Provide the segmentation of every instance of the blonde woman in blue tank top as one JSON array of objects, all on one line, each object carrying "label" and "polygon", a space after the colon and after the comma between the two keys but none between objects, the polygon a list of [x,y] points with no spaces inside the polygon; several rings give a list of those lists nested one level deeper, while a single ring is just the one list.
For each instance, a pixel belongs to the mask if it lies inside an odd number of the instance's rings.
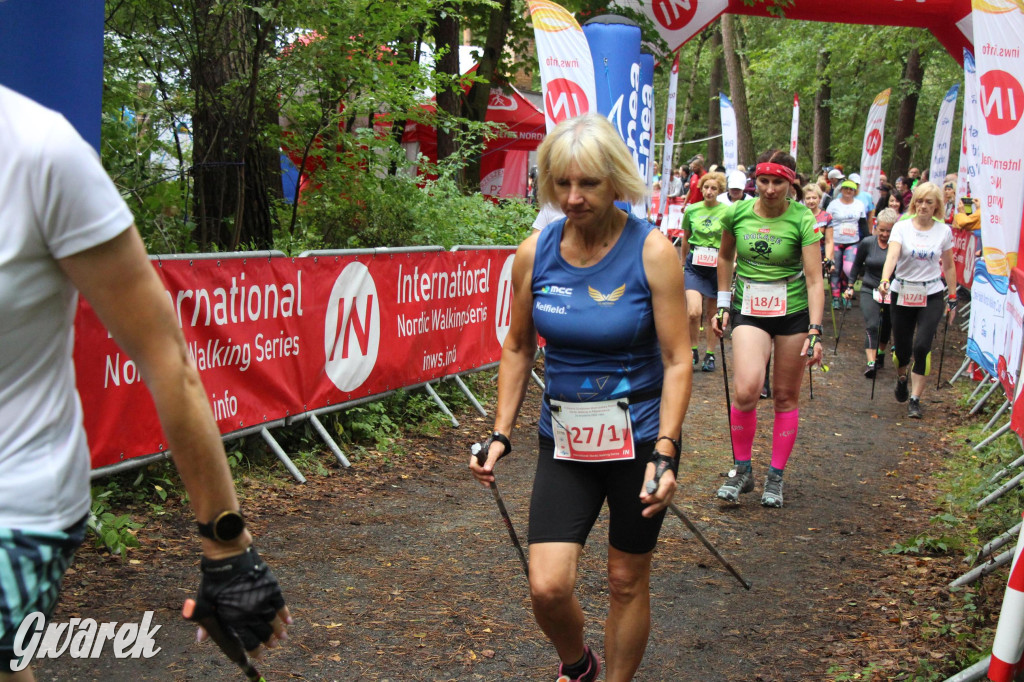
[{"label": "blonde woman in blue tank top", "polygon": [[[649,580],[652,555],[667,505],[675,492],[682,423],[689,401],[692,376],[682,267],[673,246],[655,227],[628,215],[613,204],[617,200],[639,202],[647,191],[627,148],[604,116],[592,114],[559,123],[540,146],[538,192],[541,203],[557,206],[566,216],[525,240],[518,249],[512,269],[514,294],[511,326],[502,349],[494,430],[483,465],[471,458],[471,472],[484,486],[493,481],[496,461],[511,449],[510,435],[533,368],[538,332],[546,341],[546,388],[539,427],[539,457],[532,495],[529,526],[531,599],[535,618],[559,655],[558,681],[592,682],[602,670],[601,657],[585,643],[583,610],[575,595],[577,568],[584,544],[605,500],[609,504],[608,577],[610,603],[605,629],[606,681],[631,681],[641,662],[650,630]],[[658,462],[667,467],[654,494],[644,492]]]}]

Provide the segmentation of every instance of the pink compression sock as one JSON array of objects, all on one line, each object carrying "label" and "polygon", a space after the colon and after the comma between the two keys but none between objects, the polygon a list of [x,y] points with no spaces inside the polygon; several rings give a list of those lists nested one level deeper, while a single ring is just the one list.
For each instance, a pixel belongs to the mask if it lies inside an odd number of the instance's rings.
[{"label": "pink compression sock", "polygon": [[752,453],[752,446],[755,435],[757,422],[757,409],[747,412],[741,412],[732,406],[730,410],[731,420],[731,436],[735,462],[750,462]]},{"label": "pink compression sock", "polygon": [[773,430],[773,435],[771,467],[779,471],[783,471],[793,450],[798,430],[799,414],[799,408],[785,412],[776,412]]}]

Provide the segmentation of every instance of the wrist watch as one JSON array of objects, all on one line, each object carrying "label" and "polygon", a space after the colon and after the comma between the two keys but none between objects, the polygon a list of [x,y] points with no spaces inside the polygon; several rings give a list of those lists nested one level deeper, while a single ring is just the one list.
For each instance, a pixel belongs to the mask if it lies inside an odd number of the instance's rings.
[{"label": "wrist watch", "polygon": [[220,513],[211,521],[207,523],[197,523],[199,534],[203,537],[221,542],[229,542],[239,537],[245,529],[245,522],[239,511],[227,510]]}]

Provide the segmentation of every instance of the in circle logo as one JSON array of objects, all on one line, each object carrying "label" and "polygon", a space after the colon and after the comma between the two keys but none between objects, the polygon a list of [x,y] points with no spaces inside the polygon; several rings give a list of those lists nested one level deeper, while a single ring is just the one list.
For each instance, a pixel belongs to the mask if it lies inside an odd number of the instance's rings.
[{"label": "in circle logo", "polygon": [[1019,121],[1024,110],[1024,89],[1012,74],[1001,70],[990,70],[981,75],[979,80],[981,109],[986,122],[986,127],[990,135],[1002,135],[1014,129]]},{"label": "in circle logo", "polygon": [[379,351],[380,333],[379,299],[372,276],[366,266],[354,261],[343,269],[333,286],[328,303],[324,327],[325,359],[325,371],[337,388],[347,392],[355,390],[364,382],[374,368]]},{"label": "in circle logo", "polygon": [[654,0],[652,7],[652,12],[656,21],[666,29],[672,31],[679,30],[691,22],[695,15],[697,8],[697,0]]},{"label": "in circle logo", "polygon": [[880,131],[877,129],[872,129],[868,135],[865,142],[865,149],[868,153],[873,155],[877,153],[881,147],[882,143],[882,137]]},{"label": "in circle logo", "polygon": [[514,258],[514,254],[508,256],[503,265],[496,290],[495,313],[495,332],[499,346],[502,346],[508,333],[511,321],[513,293],[512,288],[512,269]]},{"label": "in circle logo", "polygon": [[549,82],[547,91],[544,96],[546,112],[551,120],[557,123],[563,120],[574,118],[590,110],[590,103],[585,92],[578,84],[571,80],[563,78],[558,78]]}]

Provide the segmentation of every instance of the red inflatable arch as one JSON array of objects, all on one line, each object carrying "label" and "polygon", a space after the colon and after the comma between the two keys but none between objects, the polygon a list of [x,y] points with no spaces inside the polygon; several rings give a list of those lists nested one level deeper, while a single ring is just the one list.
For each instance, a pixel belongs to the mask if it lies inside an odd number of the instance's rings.
[{"label": "red inflatable arch", "polygon": [[[971,0],[857,0],[853,2],[827,2],[823,0],[790,0],[790,4],[782,8],[785,18],[790,19],[866,25],[885,25],[927,28],[958,62],[962,64],[964,48],[972,49]],[[649,16],[673,52],[723,13],[769,17],[769,3],[761,0],[748,5],[742,0],[618,0],[617,4],[631,7]]]}]

